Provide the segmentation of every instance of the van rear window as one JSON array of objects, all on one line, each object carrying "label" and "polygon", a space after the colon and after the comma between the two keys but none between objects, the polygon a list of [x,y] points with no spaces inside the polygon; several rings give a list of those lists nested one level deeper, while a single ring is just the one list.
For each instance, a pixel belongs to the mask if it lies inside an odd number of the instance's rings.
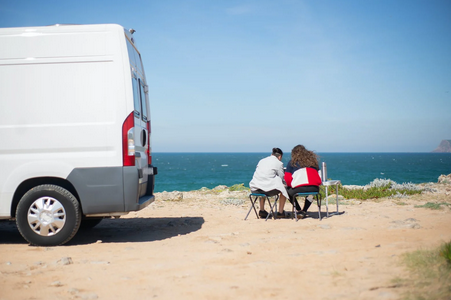
[{"label": "van rear window", "polygon": [[135,68],[140,74],[144,74],[143,69],[141,58],[140,54],[138,52],[132,43],[127,39],[126,38],[127,44],[127,46],[128,54],[131,66]]}]

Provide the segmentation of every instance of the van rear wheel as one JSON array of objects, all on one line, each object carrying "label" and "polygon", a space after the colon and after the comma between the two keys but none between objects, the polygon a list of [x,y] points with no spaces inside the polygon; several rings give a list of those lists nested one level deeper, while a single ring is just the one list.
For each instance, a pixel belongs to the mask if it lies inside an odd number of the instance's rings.
[{"label": "van rear wheel", "polygon": [[81,220],[81,214],[79,202],[69,191],[59,186],[53,185],[40,185],[28,191],[19,202],[16,212],[16,222],[20,233],[29,243],[39,246],[54,246],[66,243],[75,236],[79,228]]}]

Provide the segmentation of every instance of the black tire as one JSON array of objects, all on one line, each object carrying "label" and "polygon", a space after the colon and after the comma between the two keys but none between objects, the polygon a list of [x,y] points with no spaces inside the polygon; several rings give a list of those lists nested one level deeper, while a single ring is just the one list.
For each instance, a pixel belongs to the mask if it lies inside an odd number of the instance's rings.
[{"label": "black tire", "polygon": [[80,230],[87,230],[91,229],[99,224],[103,219],[104,218],[87,218],[81,220]]},{"label": "black tire", "polygon": [[81,211],[79,203],[75,197],[68,191],[60,186],[52,185],[40,185],[28,191],[20,200],[16,212],[16,223],[20,233],[30,244],[40,246],[53,246],[62,245],[72,239],[79,229],[81,220]]}]

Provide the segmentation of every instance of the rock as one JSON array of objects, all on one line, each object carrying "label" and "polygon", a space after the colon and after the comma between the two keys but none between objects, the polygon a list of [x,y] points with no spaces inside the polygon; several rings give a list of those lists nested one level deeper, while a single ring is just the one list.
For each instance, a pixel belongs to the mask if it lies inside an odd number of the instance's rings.
[{"label": "rock", "polygon": [[389,227],[389,229],[405,228],[416,229],[420,229],[421,227],[417,222],[419,221],[413,218],[409,218],[405,220],[399,220],[393,221],[390,223],[394,224]]},{"label": "rock", "polygon": [[421,229],[421,226],[419,224],[415,223],[416,224],[411,224],[410,228],[415,229]]},{"label": "rock", "polygon": [[451,140],[442,140],[438,147],[434,150],[431,152],[440,153],[451,153]]},{"label": "rock", "polygon": [[438,183],[445,184],[451,184],[451,174],[447,175],[440,175],[438,179]]},{"label": "rock", "polygon": [[76,288],[72,288],[67,291],[67,292],[72,295],[74,295],[79,294],[79,290]]},{"label": "rock", "polygon": [[55,287],[60,287],[64,285],[59,281],[55,281],[51,283],[50,286]]},{"label": "rock", "polygon": [[223,190],[225,191],[221,191],[219,195],[220,199],[221,198],[229,197],[230,195],[230,191],[228,190]]},{"label": "rock", "polygon": [[60,259],[60,261],[59,259],[57,263],[62,265],[66,265],[73,264],[73,262],[71,258],[72,257],[64,257]]},{"label": "rock", "polygon": [[212,189],[216,191],[219,190],[225,190],[229,188],[225,185],[219,185],[214,188]]},{"label": "rock", "polygon": [[166,201],[179,201],[183,200],[183,193],[178,191],[168,192],[165,191],[161,193],[157,193],[156,196],[158,198],[161,200]]},{"label": "rock", "polygon": [[417,219],[413,218],[409,218],[404,221],[407,223],[413,223],[419,221]]}]

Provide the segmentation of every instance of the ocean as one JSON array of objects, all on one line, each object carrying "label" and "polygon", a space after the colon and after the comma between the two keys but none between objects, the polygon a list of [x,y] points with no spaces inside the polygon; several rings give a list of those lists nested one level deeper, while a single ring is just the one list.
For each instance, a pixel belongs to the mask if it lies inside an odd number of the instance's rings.
[{"label": "ocean", "polygon": [[[365,185],[378,178],[383,179],[390,179],[398,183],[410,182],[414,183],[437,182],[439,175],[451,173],[451,153],[318,153],[321,162],[326,162],[328,178],[332,179],[341,180],[343,185]],[[184,191],[197,190],[203,187],[213,188],[219,185],[231,186],[235,184],[243,184],[248,187],[256,166],[259,160],[269,155],[269,153],[153,153],[152,158],[154,166],[158,168],[158,174],[155,180],[155,192],[170,191]],[[283,160],[285,167],[290,158],[290,154],[285,154]]]}]

